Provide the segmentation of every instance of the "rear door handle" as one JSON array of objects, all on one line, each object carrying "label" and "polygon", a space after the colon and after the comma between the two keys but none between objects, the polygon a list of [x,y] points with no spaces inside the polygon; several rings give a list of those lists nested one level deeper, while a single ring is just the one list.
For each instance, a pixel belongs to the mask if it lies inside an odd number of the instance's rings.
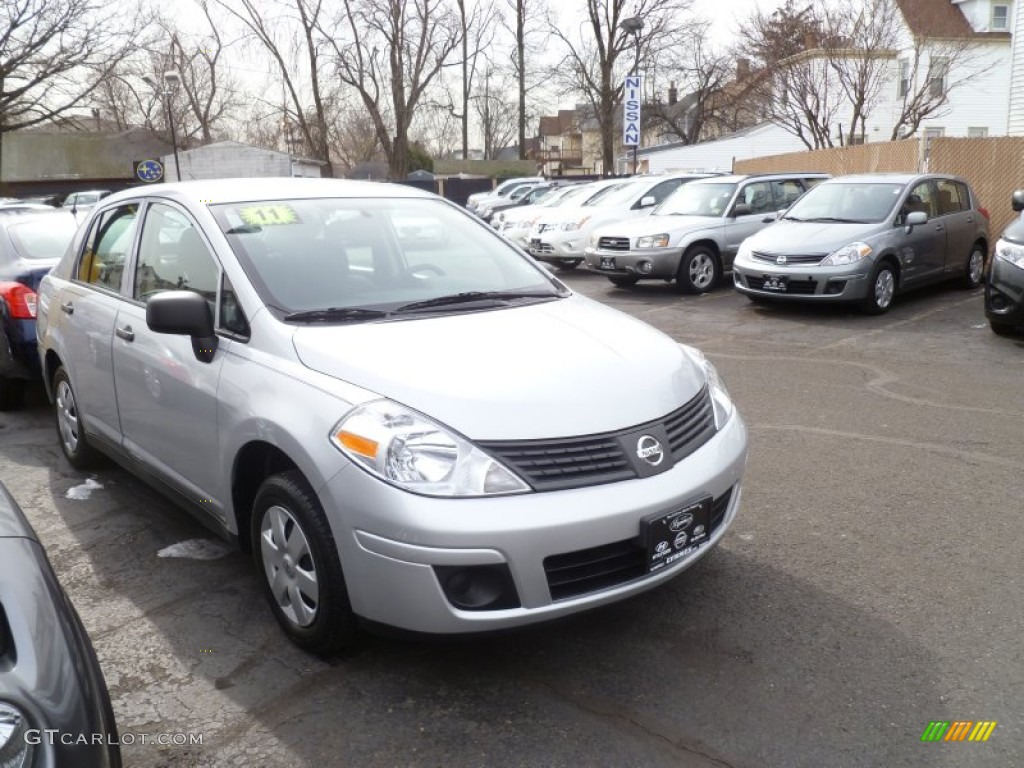
[{"label": "rear door handle", "polygon": [[63,312],[68,315],[72,315],[74,311],[74,307],[72,302],[69,301],[65,303],[61,303],[60,307]]},{"label": "rear door handle", "polygon": [[116,335],[120,338],[126,341],[130,342],[134,340],[134,333],[131,326],[124,326],[116,329]]}]

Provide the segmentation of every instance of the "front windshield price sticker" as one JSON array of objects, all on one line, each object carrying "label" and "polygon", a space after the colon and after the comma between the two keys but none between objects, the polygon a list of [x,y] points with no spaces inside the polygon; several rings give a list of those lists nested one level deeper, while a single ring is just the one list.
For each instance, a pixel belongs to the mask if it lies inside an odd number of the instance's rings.
[{"label": "front windshield price sticker", "polygon": [[261,227],[301,223],[297,213],[288,205],[279,204],[277,205],[251,206],[240,209],[238,214],[246,225]]}]

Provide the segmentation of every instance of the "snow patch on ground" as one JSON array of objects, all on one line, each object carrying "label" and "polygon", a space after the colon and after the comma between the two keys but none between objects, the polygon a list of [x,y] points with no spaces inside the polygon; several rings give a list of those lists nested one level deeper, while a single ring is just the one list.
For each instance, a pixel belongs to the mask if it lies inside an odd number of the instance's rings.
[{"label": "snow patch on ground", "polygon": [[85,500],[90,498],[94,490],[100,490],[105,487],[94,479],[90,478],[84,483],[71,488],[65,493],[66,498],[76,500]]},{"label": "snow patch on ground", "polygon": [[204,539],[192,539],[173,544],[158,551],[157,556],[165,558],[183,558],[201,560],[215,560],[230,554],[232,548],[224,542],[216,540]]}]

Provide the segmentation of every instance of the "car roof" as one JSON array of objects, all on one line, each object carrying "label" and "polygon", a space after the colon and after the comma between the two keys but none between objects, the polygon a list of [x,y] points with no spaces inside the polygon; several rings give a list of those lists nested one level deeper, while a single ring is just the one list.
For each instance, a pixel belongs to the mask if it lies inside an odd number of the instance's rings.
[{"label": "car roof", "polygon": [[149,186],[136,186],[104,198],[103,204],[145,196],[159,196],[199,205],[244,202],[266,200],[310,199],[333,197],[360,198],[415,198],[424,199],[437,198],[435,194],[406,185],[381,182],[315,178],[263,177],[202,180],[166,183]]},{"label": "car roof", "polygon": [[761,178],[768,180],[782,178],[817,178],[826,179],[830,178],[829,174],[816,171],[795,171],[791,172],[781,172],[746,174],[733,174],[712,176],[706,179],[700,179],[690,183],[710,182],[719,183],[738,183],[747,180]]},{"label": "car roof", "polygon": [[963,178],[949,174],[931,173],[905,173],[876,173],[852,174],[835,177],[829,180],[832,183],[875,183],[884,182],[906,184],[922,180],[933,179],[946,179],[967,183]]},{"label": "car roof", "polygon": [[27,211],[8,216],[0,216],[0,227],[6,227],[39,221],[51,221],[56,217],[64,217],[70,220],[76,224],[81,222],[81,218],[67,210],[55,208],[50,211]]}]

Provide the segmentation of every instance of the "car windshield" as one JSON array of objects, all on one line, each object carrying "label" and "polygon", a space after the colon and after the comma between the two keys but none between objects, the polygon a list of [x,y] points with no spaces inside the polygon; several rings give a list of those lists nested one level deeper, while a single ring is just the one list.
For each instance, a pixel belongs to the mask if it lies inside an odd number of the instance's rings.
[{"label": "car windshield", "polygon": [[884,221],[892,212],[901,198],[905,185],[891,182],[858,183],[828,182],[815,187],[806,193],[788,210],[783,218],[787,220],[828,222],[873,223]]},{"label": "car windshield", "polygon": [[[235,253],[266,305],[287,315],[314,310],[368,309],[389,312],[407,305],[470,296],[493,302],[529,293],[523,300],[543,300],[565,295],[565,290],[545,271],[526,258],[498,234],[442,200],[411,198],[330,198],[324,199],[274,200],[210,206]],[[461,300],[451,307],[465,310],[477,308],[472,301]],[[349,311],[346,321],[357,317]]]},{"label": "car windshield", "polygon": [[653,211],[653,215],[674,215],[723,216],[736,188],[736,183],[690,183],[681,185],[677,190],[666,198],[663,203]]},{"label": "car windshield", "polygon": [[11,224],[8,229],[10,237],[18,254],[23,258],[30,260],[55,260],[61,257],[72,239],[77,229],[77,223],[70,214],[66,216],[54,214],[52,217],[48,215],[43,218]]},{"label": "car windshield", "polygon": [[620,186],[616,186],[606,193],[587,201],[587,205],[598,207],[611,207],[624,206],[633,202],[641,191],[647,186],[643,183],[634,181],[632,182],[627,181]]}]

